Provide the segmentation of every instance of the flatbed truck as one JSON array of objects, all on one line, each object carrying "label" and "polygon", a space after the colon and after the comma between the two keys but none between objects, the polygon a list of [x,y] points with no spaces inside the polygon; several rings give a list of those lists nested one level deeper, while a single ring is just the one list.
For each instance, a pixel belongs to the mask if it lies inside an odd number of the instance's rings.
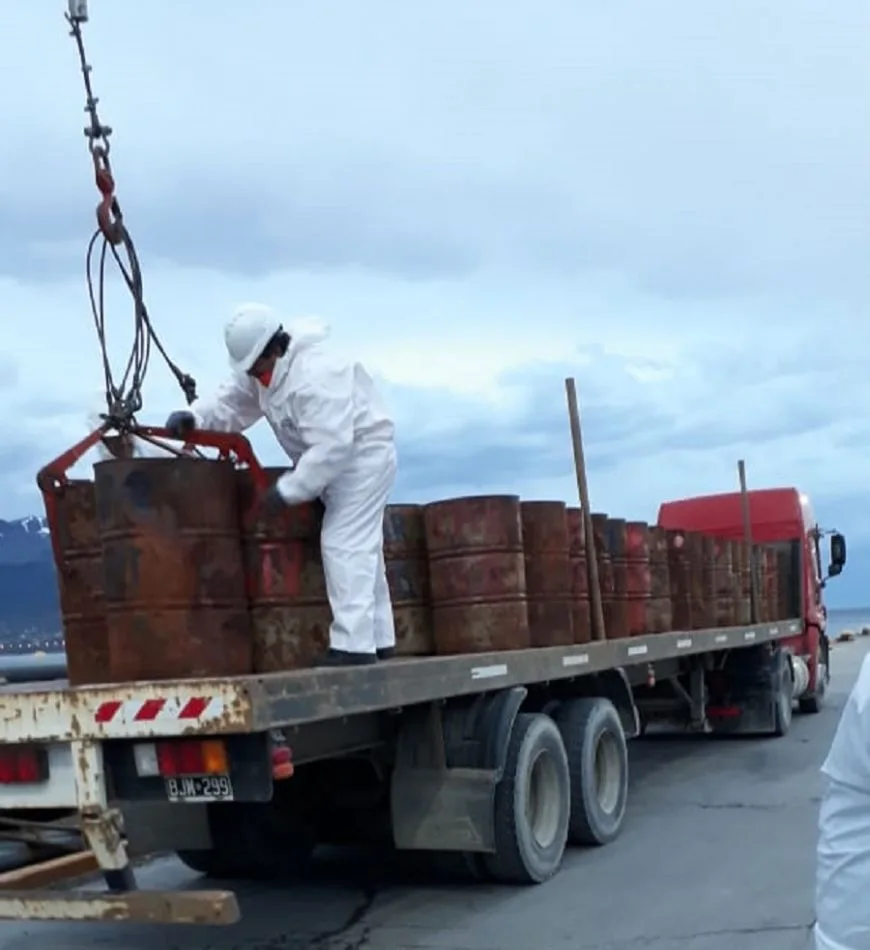
[{"label": "flatbed truck", "polygon": [[[806,713],[819,710],[827,674],[818,529],[799,504],[794,518],[780,525],[782,540],[795,545],[797,609],[791,620],[724,628],[678,631],[570,646],[471,655],[400,658],[365,667],[312,669],[242,677],[70,688],[64,684],[10,685],[0,689],[0,808],[70,808],[78,812],[83,834],[106,880],[102,891],[52,890],[0,893],[0,919],[124,920],[228,925],[241,914],[233,890],[156,892],[136,889],[136,857],[168,851],[211,878],[282,878],[300,875],[318,843],[388,839],[392,847],[447,856],[473,877],[515,884],[543,883],[558,870],[567,845],[604,846],[620,833],[629,794],[627,743],[655,719],[667,718],[703,732],[745,732],[776,737],[788,733],[795,700]],[[832,538],[830,576],[843,570],[846,541],[837,533]],[[718,503],[696,506],[696,516]]]}]

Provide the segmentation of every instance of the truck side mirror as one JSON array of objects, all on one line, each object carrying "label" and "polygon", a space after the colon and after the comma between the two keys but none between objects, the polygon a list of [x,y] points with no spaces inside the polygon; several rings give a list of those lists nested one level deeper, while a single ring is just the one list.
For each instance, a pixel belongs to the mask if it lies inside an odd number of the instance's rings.
[{"label": "truck side mirror", "polygon": [[846,562],[847,555],[846,544],[846,538],[841,534],[836,532],[831,535],[830,544],[830,564],[828,570],[829,576],[835,576],[841,573]]}]

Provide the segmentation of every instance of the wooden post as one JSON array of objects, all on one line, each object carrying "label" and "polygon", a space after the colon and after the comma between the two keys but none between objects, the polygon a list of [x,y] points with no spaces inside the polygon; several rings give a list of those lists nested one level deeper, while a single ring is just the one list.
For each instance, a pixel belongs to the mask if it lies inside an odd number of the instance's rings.
[{"label": "wooden post", "polygon": [[597,560],[586,473],[580,421],[580,414],[574,378],[566,378],[565,384],[573,449],[576,479],[582,514],[585,526],[586,552],[589,586],[593,639],[597,641],[606,639],[606,635]]},{"label": "wooden post", "polygon": [[741,458],[738,462],[738,473],[741,497],[741,503],[744,539],[749,549],[750,583],[750,601],[751,621],[754,625],[759,622],[759,608],[758,569],[753,541],[749,499],[746,479],[745,462]]}]

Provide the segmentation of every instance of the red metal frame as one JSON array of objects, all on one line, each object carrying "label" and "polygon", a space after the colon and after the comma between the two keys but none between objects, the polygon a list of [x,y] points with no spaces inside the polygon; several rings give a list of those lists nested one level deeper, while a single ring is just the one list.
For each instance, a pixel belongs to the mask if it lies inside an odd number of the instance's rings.
[{"label": "red metal frame", "polygon": [[228,460],[237,465],[242,464],[247,466],[258,494],[265,491],[269,488],[266,474],[256,456],[249,440],[239,433],[228,433],[205,430],[194,430],[180,439],[162,427],[139,427],[131,430],[131,435],[159,445],[162,440],[180,442],[184,442],[184,448],[193,447],[218,449],[218,457],[223,460]]},{"label": "red metal frame", "polygon": [[[219,459],[230,461],[237,465],[246,465],[250,472],[258,497],[269,488],[267,476],[256,456],[249,440],[239,433],[226,433],[207,430],[194,431],[186,434],[182,440],[163,427],[134,427],[129,430],[129,437],[142,439],[170,451],[177,451],[180,455],[185,449],[194,447],[216,449]],[[56,527],[57,502],[69,481],[68,472],[91,449],[114,429],[107,423],[92,432],[47,464],[38,472],[36,480],[43,498],[54,558],[58,568],[63,564]],[[176,450],[163,442],[184,442],[184,450]]]}]

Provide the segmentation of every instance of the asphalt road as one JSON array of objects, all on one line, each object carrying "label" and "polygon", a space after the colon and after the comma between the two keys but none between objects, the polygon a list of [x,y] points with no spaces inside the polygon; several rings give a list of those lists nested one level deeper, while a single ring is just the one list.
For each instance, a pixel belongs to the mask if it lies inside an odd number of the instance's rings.
[{"label": "asphalt road", "polygon": [[[820,784],[819,771],[843,704],[870,641],[835,645],[833,683],[826,708],[819,716],[796,716],[789,736],[779,740],[714,740],[685,737],[652,738],[632,743],[633,790],[622,838],[604,849],[570,852],[561,872],[547,885],[527,889],[450,885],[415,876],[412,869],[344,853],[321,866],[312,885],[283,892],[250,887],[241,890],[244,920],[231,928],[146,927],[126,925],[0,924],[0,950],[30,950],[37,938],[55,950],[110,947],[114,950],[487,950],[729,950],[801,950],[812,946],[814,853]],[[203,886],[199,879],[168,858],[143,869],[140,882],[146,887]]]}]

